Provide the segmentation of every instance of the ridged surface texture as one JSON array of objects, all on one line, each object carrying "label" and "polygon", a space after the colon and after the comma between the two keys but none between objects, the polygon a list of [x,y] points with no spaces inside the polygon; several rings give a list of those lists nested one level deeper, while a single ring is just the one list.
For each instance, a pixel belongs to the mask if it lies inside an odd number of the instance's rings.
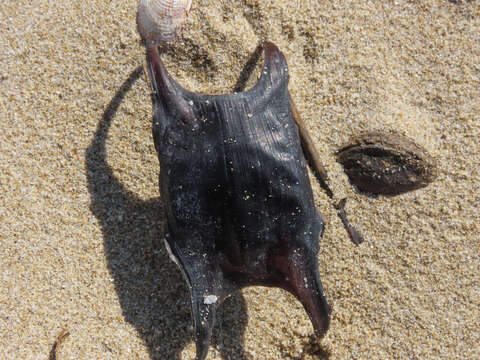
[{"label": "ridged surface texture", "polygon": [[[166,241],[184,273],[191,292],[193,318],[195,326],[198,359],[204,359],[215,317],[216,307],[234,291],[250,285],[274,286],[285,289],[297,297],[304,306],[311,319],[317,335],[324,335],[329,325],[329,309],[323,294],[318,271],[317,255],[319,238],[323,232],[323,221],[316,209],[298,131],[290,105],[290,95],[288,91],[288,71],[285,58],[273,44],[267,42],[265,46],[265,62],[260,81],[248,91],[235,94],[214,96],[197,94],[182,89],[168,74],[161,61],[156,47],[149,47],[149,63],[154,95],[153,135],[162,170],[160,182],[161,192],[164,199],[168,225]],[[204,299],[219,299],[219,303]]]},{"label": "ridged surface texture", "polygon": [[184,23],[193,0],[141,0],[138,7],[137,22],[139,32],[145,41],[158,44],[173,42],[177,37]]}]

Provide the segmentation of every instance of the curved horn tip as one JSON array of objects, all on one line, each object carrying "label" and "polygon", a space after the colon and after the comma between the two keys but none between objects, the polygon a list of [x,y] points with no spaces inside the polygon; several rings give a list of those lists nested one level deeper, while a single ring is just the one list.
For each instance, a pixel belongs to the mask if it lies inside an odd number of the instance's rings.
[{"label": "curved horn tip", "polygon": [[278,48],[274,43],[269,41],[266,41],[262,44],[265,50],[273,50],[277,49],[278,51]]},{"label": "curved horn tip", "polygon": [[278,54],[283,55],[279,49],[274,43],[267,41],[262,44],[265,54],[265,58],[269,58],[274,56],[272,55],[276,55]]},{"label": "curved horn tip", "polygon": [[270,42],[263,43],[264,55],[264,64],[262,77],[267,74],[266,78],[271,78],[272,82],[277,83],[275,82],[281,83],[285,81],[288,83],[289,74],[288,73],[288,67],[286,59],[284,55],[280,50],[274,43]]},{"label": "curved horn tip", "polygon": [[172,96],[176,96],[179,91],[183,90],[175,81],[170,75],[161,58],[162,48],[155,44],[149,44],[147,48],[147,61],[148,69],[152,86],[152,90],[159,95],[161,94],[166,97]]}]

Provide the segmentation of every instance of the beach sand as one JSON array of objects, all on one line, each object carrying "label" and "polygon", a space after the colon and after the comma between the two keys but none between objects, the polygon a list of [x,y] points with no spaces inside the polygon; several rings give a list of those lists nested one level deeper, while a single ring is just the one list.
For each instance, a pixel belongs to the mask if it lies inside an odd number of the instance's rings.
[{"label": "beach sand", "polygon": [[[312,325],[298,301],[282,290],[251,287],[227,300],[220,311],[208,359],[480,359],[480,182],[480,4],[476,1],[455,3],[441,0],[381,2],[375,1],[199,1],[194,1],[181,43],[163,57],[170,72],[183,86],[193,91],[217,94],[252,85],[258,76],[262,57],[251,71],[245,66],[262,40],[274,41],[285,54],[290,68],[290,92],[314,139],[329,176],[329,182],[337,198],[348,196],[347,213],[364,234],[366,241],[356,248],[350,241],[330,201],[312,177],[315,200],[327,224],[319,252],[320,274],[332,312],[331,328],[320,345],[311,342]],[[0,359],[47,359],[55,341],[64,328],[70,334],[59,346],[57,359],[194,359],[188,291],[181,273],[169,259],[161,241],[164,222],[158,187],[159,166],[152,141],[150,92],[142,67],[146,56],[136,29],[136,1],[15,0],[0,3],[0,191]],[[438,160],[439,176],[430,186],[395,197],[369,197],[355,193],[333,153],[352,136],[372,130],[395,130],[414,139]]]}]

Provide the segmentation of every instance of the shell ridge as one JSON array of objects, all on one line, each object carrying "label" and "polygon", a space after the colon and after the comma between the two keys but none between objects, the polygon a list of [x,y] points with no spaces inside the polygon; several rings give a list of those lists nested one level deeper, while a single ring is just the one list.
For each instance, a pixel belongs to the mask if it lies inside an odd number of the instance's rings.
[{"label": "shell ridge", "polygon": [[137,19],[137,24],[138,30],[144,40],[148,43],[152,43],[160,45],[166,45],[173,42],[178,36],[186,19],[192,4],[192,0],[141,0],[138,6]]}]

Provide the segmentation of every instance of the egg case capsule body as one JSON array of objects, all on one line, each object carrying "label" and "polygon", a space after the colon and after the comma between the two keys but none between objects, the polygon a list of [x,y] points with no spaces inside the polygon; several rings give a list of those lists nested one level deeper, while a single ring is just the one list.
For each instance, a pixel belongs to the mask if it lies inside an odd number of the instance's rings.
[{"label": "egg case capsule body", "polygon": [[323,293],[318,271],[318,241],[323,232],[324,224],[315,206],[297,126],[292,113],[288,88],[288,70],[284,56],[272,43],[266,43],[264,68],[258,83],[250,90],[235,94],[211,96],[193,93],[181,88],[168,74],[161,60],[156,46],[148,47],[148,61],[152,87],[154,108],[153,135],[161,166],[160,188],[166,211],[168,227],[166,239],[174,257],[183,271],[190,289],[198,359],[206,358],[217,306],[232,292],[245,286],[256,285],[280,287],[290,292],[300,300],[309,315],[316,333],[322,337],[329,327],[329,308]]}]

